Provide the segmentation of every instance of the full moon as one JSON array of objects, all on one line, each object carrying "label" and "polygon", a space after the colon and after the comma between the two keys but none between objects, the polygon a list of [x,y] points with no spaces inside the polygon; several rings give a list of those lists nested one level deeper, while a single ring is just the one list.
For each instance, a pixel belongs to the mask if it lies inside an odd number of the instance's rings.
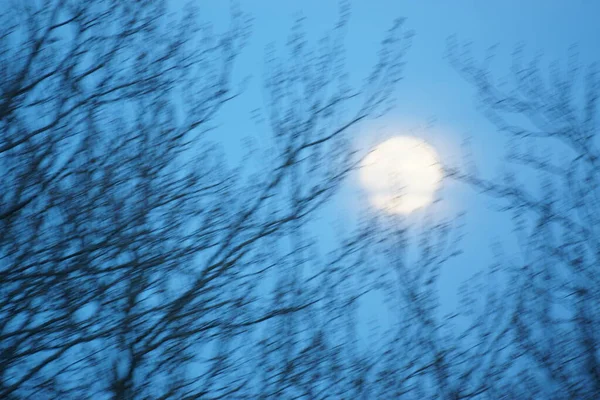
[{"label": "full moon", "polygon": [[371,203],[376,207],[390,213],[397,214],[409,214],[416,210],[427,206],[433,202],[435,193],[439,186],[442,178],[442,172],[435,150],[425,142],[417,138],[408,136],[399,136],[388,139],[376,146],[363,161],[360,170],[360,181],[368,192]]}]

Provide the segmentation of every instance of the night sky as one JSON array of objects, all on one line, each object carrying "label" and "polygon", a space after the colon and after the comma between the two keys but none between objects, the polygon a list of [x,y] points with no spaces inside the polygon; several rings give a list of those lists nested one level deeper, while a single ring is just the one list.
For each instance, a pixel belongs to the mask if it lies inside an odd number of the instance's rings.
[{"label": "night sky", "polygon": [[[526,63],[539,56],[542,68],[556,62],[563,70],[569,67],[568,60],[574,56],[582,66],[593,61],[600,30],[595,17],[600,11],[600,4],[589,0],[563,1],[433,1],[392,1],[350,1],[351,18],[345,36],[346,67],[352,82],[359,84],[369,73],[385,33],[396,18],[405,18],[405,29],[415,32],[406,58],[403,79],[397,87],[395,108],[383,117],[363,124],[353,132],[356,148],[364,153],[387,138],[398,135],[416,136],[433,145],[443,164],[453,166],[475,165],[481,177],[495,181],[511,168],[504,159],[508,148],[507,139],[478,110],[475,90],[450,63],[447,56],[450,41],[470,47],[472,57],[480,63],[492,54],[490,70],[500,83],[509,76],[516,49],[522,48]],[[287,2],[261,0],[239,6],[253,18],[251,37],[236,66],[234,75],[240,83],[249,77],[242,96],[227,106],[218,117],[219,130],[214,139],[222,144],[233,166],[247,153],[247,141],[258,143],[264,138],[266,125],[261,120],[261,103],[266,49],[273,47],[283,55],[290,27],[297,19],[302,18],[307,37],[315,42],[332,30],[339,12],[339,3],[314,0]],[[504,252],[519,260],[519,250],[512,232],[513,225],[506,214],[498,212],[500,203],[466,185],[446,179],[441,194],[444,200],[436,206],[435,213],[448,218],[465,211],[463,254],[447,263],[441,271],[440,288],[443,312],[452,312],[458,301],[457,293],[460,284],[492,263],[493,247],[500,244]],[[338,225],[353,226],[367,202],[357,177],[353,175],[336,197],[322,212],[323,216],[315,228],[320,233],[322,249],[327,252]],[[389,316],[382,305],[382,297],[373,292],[363,303],[361,313],[364,321],[387,326]],[[200,5],[202,17],[217,30],[227,26],[230,9],[227,3],[205,2]],[[537,190],[539,175],[521,173],[524,186]],[[405,218],[418,228],[424,213],[417,212]],[[550,145],[542,150],[554,157],[562,156]]]}]

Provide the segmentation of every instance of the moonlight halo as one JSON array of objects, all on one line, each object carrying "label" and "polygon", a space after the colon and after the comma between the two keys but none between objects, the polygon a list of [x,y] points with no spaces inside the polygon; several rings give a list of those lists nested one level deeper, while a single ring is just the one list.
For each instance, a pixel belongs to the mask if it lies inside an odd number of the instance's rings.
[{"label": "moonlight halo", "polygon": [[395,136],[377,145],[362,162],[360,173],[360,181],[369,194],[370,201],[376,207],[390,213],[397,214],[409,214],[418,209],[427,206],[432,203],[435,193],[439,186],[442,178],[442,172],[435,149],[422,140],[412,136]]}]

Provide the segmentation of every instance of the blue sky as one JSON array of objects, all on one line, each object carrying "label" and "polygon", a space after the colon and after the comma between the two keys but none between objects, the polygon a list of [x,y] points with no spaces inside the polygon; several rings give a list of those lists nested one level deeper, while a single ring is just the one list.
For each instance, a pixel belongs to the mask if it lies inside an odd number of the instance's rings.
[{"label": "blue sky", "polygon": [[[584,66],[594,60],[600,35],[600,0],[346,0],[351,6],[351,16],[345,39],[346,68],[352,87],[359,87],[376,61],[380,42],[396,18],[405,18],[404,28],[415,32],[411,48],[406,57],[402,81],[397,87],[395,108],[383,118],[364,123],[350,133],[353,144],[365,153],[376,144],[393,135],[413,135],[427,140],[436,150],[444,163],[462,162],[461,145],[469,137],[473,157],[483,177],[493,181],[507,166],[503,160],[507,139],[477,111],[474,88],[460,76],[445,57],[448,37],[455,36],[459,42],[473,42],[473,55],[478,59],[484,59],[488,47],[497,45],[495,62],[490,69],[501,78],[509,73],[513,50],[523,44],[526,60],[539,54],[543,55],[543,66],[558,59],[564,68],[570,47],[576,44],[580,63]],[[262,88],[266,47],[272,44],[281,55],[294,21],[302,16],[309,41],[315,42],[333,28],[338,18],[339,0],[238,0],[241,9],[253,18],[252,33],[235,66],[233,82],[249,81],[239,96],[220,110],[215,122],[218,129],[207,132],[208,138],[221,146],[231,167],[242,166],[244,173],[260,166],[262,153],[255,153],[248,166],[243,160],[249,142],[254,142],[254,147],[264,151],[270,134],[267,123],[257,123],[256,118],[266,106]],[[439,287],[443,312],[452,311],[457,299],[456,293],[461,283],[493,262],[491,246],[500,241],[511,256],[520,257],[508,215],[494,211],[489,198],[458,182],[447,181],[443,191],[444,200],[437,208],[438,216],[449,218],[466,211],[462,255],[443,266]],[[367,202],[354,173],[349,178],[335,198],[323,208],[317,221],[309,224],[309,236],[318,237],[319,246],[323,253],[333,249],[340,226],[350,229],[361,217]],[[183,5],[189,1],[199,8],[201,19],[214,26],[216,32],[224,32],[229,22],[230,0],[165,0],[173,10],[184,10]],[[386,328],[395,320],[385,306],[381,293],[373,292],[363,298],[359,312],[361,335],[373,327]],[[541,183],[537,175],[523,173],[523,183],[533,192]],[[172,280],[170,290],[178,291],[190,281],[183,275]],[[76,313],[75,318],[89,318],[97,307],[90,303],[92,307]],[[423,213],[406,218],[418,227]],[[198,343],[212,351],[213,341]],[[10,0],[0,0],[0,10],[6,3]],[[41,123],[37,115],[31,123]],[[377,268],[390,267],[374,263]],[[266,278],[259,284],[267,286]]]},{"label": "blue sky", "polygon": [[[492,70],[500,77],[508,75],[513,51],[520,44],[524,45],[526,58],[542,54],[544,63],[561,60],[564,66],[571,45],[577,45],[580,62],[585,65],[593,60],[600,32],[597,17],[600,13],[600,2],[589,0],[496,0],[419,0],[355,0],[351,3],[351,18],[345,41],[348,73],[357,86],[368,73],[375,60],[380,41],[394,19],[400,17],[406,18],[405,27],[415,32],[412,46],[405,60],[404,78],[398,87],[396,108],[383,119],[363,125],[356,133],[356,144],[365,147],[375,144],[385,136],[406,134],[424,137],[436,148],[442,160],[453,162],[460,160],[460,147],[465,138],[469,137],[474,158],[483,177],[494,179],[502,169],[505,139],[476,109],[474,88],[453,69],[445,57],[448,36],[455,35],[460,42],[472,41],[474,56],[481,60],[490,46],[498,45]],[[241,8],[253,17],[252,35],[237,63],[234,76],[239,81],[250,75],[251,80],[241,97],[227,106],[219,116],[220,129],[214,139],[220,141],[234,166],[244,150],[244,139],[259,140],[267,128],[256,124],[251,117],[264,101],[261,89],[266,45],[273,44],[282,51],[292,23],[299,15],[306,18],[305,25],[309,38],[316,40],[332,28],[338,13],[338,1],[309,0],[299,1],[256,0],[240,2]],[[464,255],[449,264],[443,272],[441,291],[442,298],[451,308],[459,284],[481,268],[490,264],[490,246],[495,239],[503,242],[510,253],[515,250],[508,217],[491,209],[489,200],[468,188],[456,183],[448,182],[443,212],[454,213],[467,210]],[[328,207],[327,212],[349,225],[358,214],[360,205],[356,200],[356,179],[351,179],[342,194]],[[199,3],[203,20],[212,22],[216,31],[222,30],[228,23],[229,1],[205,1]],[[367,304],[367,315],[378,307],[374,304]],[[525,184],[538,185],[534,177]],[[330,222],[322,222],[324,232]]]}]

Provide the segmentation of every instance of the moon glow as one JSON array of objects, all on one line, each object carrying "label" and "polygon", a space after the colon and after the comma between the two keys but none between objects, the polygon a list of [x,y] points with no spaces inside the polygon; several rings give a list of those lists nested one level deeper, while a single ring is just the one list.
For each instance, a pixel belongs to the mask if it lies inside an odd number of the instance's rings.
[{"label": "moon glow", "polygon": [[360,181],[369,194],[370,202],[376,207],[390,213],[397,214],[409,214],[416,210],[431,204],[442,179],[442,172],[437,155],[433,147],[418,138],[407,136],[396,136],[381,143],[363,160],[360,171]]}]

